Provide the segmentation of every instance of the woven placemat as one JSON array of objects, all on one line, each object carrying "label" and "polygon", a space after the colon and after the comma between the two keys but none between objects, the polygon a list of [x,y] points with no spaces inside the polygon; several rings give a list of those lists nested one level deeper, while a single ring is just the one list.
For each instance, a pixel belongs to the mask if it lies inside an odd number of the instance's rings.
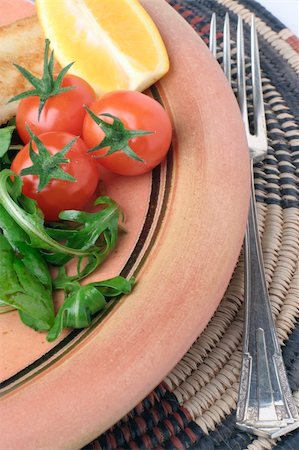
[{"label": "woven placemat", "polygon": [[[269,138],[269,152],[264,162],[255,167],[255,183],[260,229],[268,285],[279,338],[291,387],[299,408],[299,182],[299,41],[288,29],[261,6],[252,0],[168,0],[171,5],[185,18],[204,40],[208,43],[209,22],[213,11],[217,12],[219,28],[226,12],[230,12],[231,23],[235,29],[237,14],[242,15],[246,23],[244,32],[249,33],[250,13],[254,13],[257,18],[266,113]],[[250,450],[269,449],[299,450],[299,429],[277,440],[258,438],[235,428],[235,416],[241,360],[243,319],[243,287],[244,279],[242,254],[225,296],[206,329],[175,368],[151,394],[115,426],[83,449],[112,450],[190,449],[203,450],[246,449]],[[221,60],[221,47],[217,53]]]}]

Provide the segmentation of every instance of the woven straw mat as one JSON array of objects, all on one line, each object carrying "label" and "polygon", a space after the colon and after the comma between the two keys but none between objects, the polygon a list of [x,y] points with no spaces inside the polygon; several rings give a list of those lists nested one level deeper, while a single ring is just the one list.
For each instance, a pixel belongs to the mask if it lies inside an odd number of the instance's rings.
[{"label": "woven straw mat", "polygon": [[[190,24],[207,43],[211,12],[217,12],[218,27],[222,27],[223,16],[229,10],[232,28],[236,26],[237,13],[245,20],[245,33],[249,31],[250,16],[252,12],[256,15],[260,49],[263,87],[269,140],[269,149],[267,158],[255,167],[255,184],[259,223],[267,281],[280,342],[291,388],[299,408],[299,185],[299,40],[267,11],[253,0],[167,0]],[[224,298],[205,330],[174,369],[151,394],[115,426],[83,449],[113,450],[130,449],[142,450],[161,449],[224,450],[299,449],[299,429],[279,439],[273,440],[253,436],[236,428],[235,417],[241,361],[243,317],[243,287],[244,281],[243,264],[241,256]],[[217,53],[221,60],[221,46]]]}]

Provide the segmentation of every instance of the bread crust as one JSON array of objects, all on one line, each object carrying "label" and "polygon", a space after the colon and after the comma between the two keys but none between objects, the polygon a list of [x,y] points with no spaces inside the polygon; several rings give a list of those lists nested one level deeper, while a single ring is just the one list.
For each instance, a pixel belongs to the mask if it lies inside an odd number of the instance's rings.
[{"label": "bread crust", "polygon": [[32,87],[29,82],[25,79],[15,67],[14,64],[18,64],[26,68],[35,75],[41,77],[43,66],[43,58],[45,37],[36,15],[19,20],[9,25],[0,28],[0,124],[4,124],[16,114],[18,102],[7,103],[12,97]]}]

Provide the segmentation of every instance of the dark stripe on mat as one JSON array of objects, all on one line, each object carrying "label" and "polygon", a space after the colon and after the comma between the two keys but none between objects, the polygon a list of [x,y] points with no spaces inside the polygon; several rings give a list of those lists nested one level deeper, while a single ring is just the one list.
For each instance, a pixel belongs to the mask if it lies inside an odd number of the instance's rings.
[{"label": "dark stripe on mat", "polygon": [[266,9],[260,4],[251,0],[242,0],[240,1],[238,0],[238,4],[239,3],[250,9],[254,8],[254,11],[257,16],[270,26],[272,30],[278,33],[282,30],[286,28],[284,24],[275,17]]}]

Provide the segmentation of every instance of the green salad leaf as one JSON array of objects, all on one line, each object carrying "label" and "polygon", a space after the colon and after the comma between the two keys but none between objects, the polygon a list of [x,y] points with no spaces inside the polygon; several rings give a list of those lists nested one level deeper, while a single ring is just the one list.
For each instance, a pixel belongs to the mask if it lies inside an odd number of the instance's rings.
[{"label": "green salad leaf", "polygon": [[54,321],[54,311],[51,286],[46,287],[24,263],[22,260],[22,256],[15,252],[4,235],[0,233],[0,295],[1,305],[5,305],[17,309],[23,322],[36,330],[48,330],[52,325]]},{"label": "green salad leaf", "polygon": [[0,170],[3,170],[5,168],[10,168],[11,162],[14,157],[16,152],[23,146],[19,141],[18,143],[18,138],[15,132],[16,127],[15,120],[11,120],[5,125],[0,127]]},{"label": "green salad leaf", "polygon": [[4,235],[11,246],[28,270],[47,288],[52,288],[52,282],[47,263],[38,249],[30,246],[28,238],[25,232],[14,221],[1,204],[0,206],[0,227]]},{"label": "green salad leaf", "polygon": [[[14,220],[26,233],[30,241],[30,244],[34,247],[54,252],[67,254],[71,257],[78,256],[86,256],[96,250],[95,249],[81,250],[75,248],[71,248],[61,244],[50,237],[45,228],[43,217],[34,200],[30,199],[22,194],[22,182],[20,177],[12,171],[8,169],[5,169],[0,172],[0,204],[5,208],[7,212]],[[13,176],[14,181],[11,180]]]},{"label": "green salad leaf", "polygon": [[47,340],[51,342],[57,338],[61,333],[63,328],[68,327],[76,329],[84,328],[90,325],[93,315],[106,307],[107,303],[107,299],[130,293],[134,282],[134,280],[127,280],[119,276],[101,282],[97,282],[82,286],[78,283],[73,283],[69,287],[69,292],[55,319],[55,321],[47,336]]},{"label": "green salad leaf", "polygon": [[[120,212],[118,205],[110,197],[104,196],[97,199],[94,204],[101,208],[94,212],[88,212],[71,210],[60,212],[61,222],[45,226],[43,216],[35,201],[22,194],[22,182],[20,177],[10,170],[4,169],[0,174],[0,313],[17,309],[21,319],[27,326],[39,331],[49,331],[47,338],[50,342],[55,340],[65,327],[82,328],[89,325],[94,314],[105,308],[109,299],[131,292],[134,281],[119,276],[106,280],[82,285],[78,282],[94,271],[107,257],[115,247],[118,239]],[[55,316],[52,289],[63,289],[65,293],[65,300]],[[77,258],[77,271],[73,275],[68,274],[65,264],[73,257]],[[49,269],[49,264],[58,267],[56,276],[52,279]]]},{"label": "green salad leaf", "polygon": [[0,128],[0,156],[1,158],[6,154],[9,149],[11,142],[13,133],[16,127],[13,125],[10,125]]}]

